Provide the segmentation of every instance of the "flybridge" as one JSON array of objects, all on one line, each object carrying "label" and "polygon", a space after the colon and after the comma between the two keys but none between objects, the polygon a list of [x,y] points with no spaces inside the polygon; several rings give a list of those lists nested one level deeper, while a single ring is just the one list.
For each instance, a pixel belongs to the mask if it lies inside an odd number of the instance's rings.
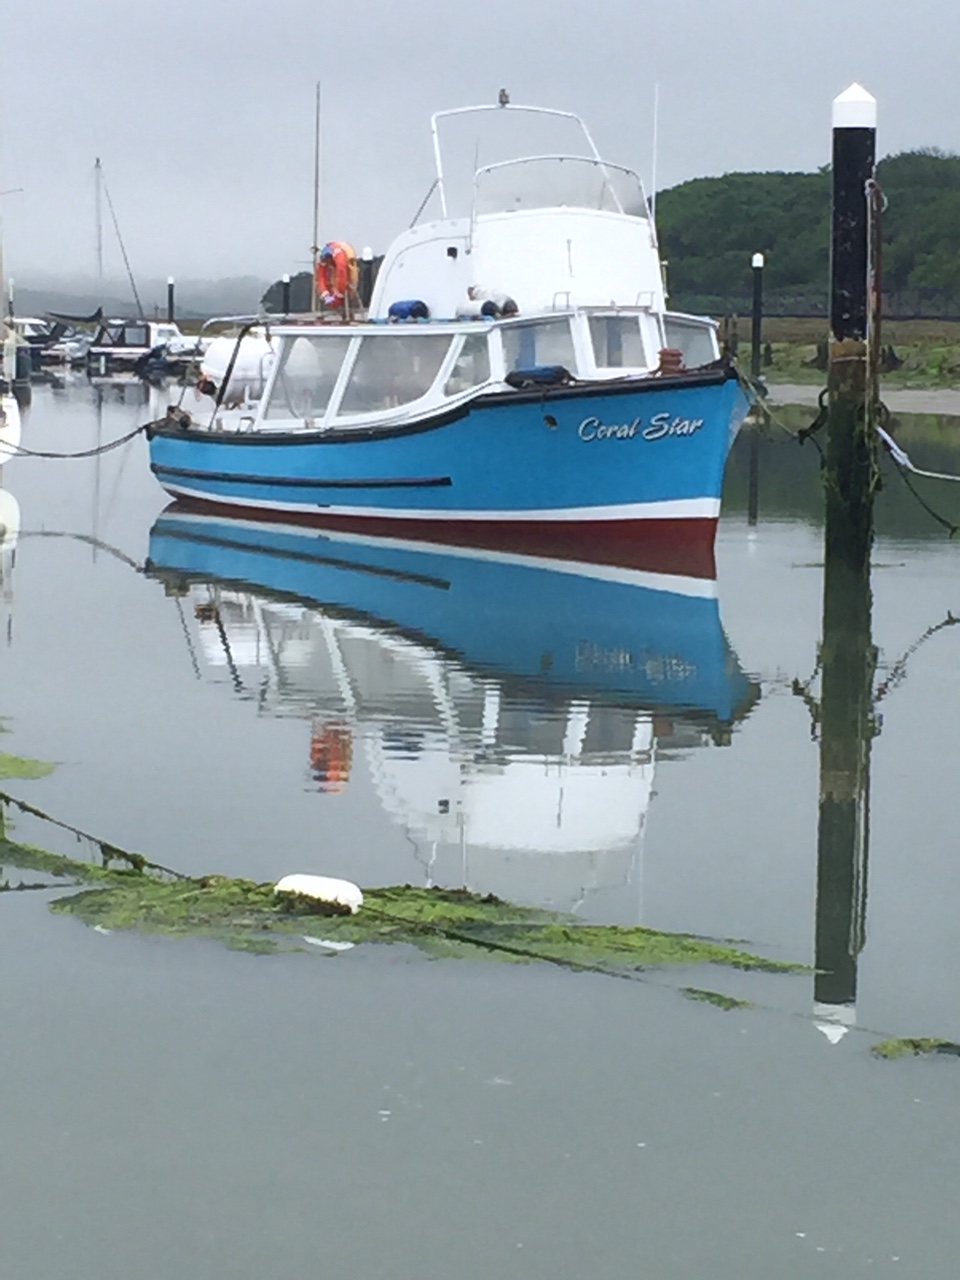
[{"label": "flybridge", "polygon": [[[417,294],[433,315],[457,316],[472,285],[506,293],[524,313],[576,306],[639,306],[662,312],[665,300],[656,235],[640,178],[631,170],[604,160],[579,115],[537,107],[481,106],[436,113],[431,122],[436,168],[433,188],[440,208],[437,219],[417,222],[396,240],[384,258],[371,302],[370,316],[386,319],[391,304],[410,295],[410,280],[417,279]],[[587,154],[526,154],[485,164],[472,170],[468,194],[452,192],[448,166],[440,141],[440,122],[476,116],[499,121],[526,117],[571,123],[580,134]]]}]

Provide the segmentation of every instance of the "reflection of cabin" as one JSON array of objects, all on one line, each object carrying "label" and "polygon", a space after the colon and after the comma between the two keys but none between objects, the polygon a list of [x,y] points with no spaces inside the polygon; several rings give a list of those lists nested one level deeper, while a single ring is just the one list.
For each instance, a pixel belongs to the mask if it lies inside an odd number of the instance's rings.
[{"label": "reflection of cabin", "polygon": [[351,769],[363,758],[382,807],[406,833],[429,881],[460,885],[561,909],[576,907],[586,894],[631,886],[632,919],[636,920],[640,855],[660,738],[674,751],[707,744],[711,735],[682,711],[668,717],[644,706],[616,704],[584,689],[532,688],[506,673],[476,672],[458,658],[398,631],[320,610],[223,589],[194,587],[191,592],[201,665],[269,713],[301,717],[311,722],[309,766],[320,791],[339,792],[349,785]]}]

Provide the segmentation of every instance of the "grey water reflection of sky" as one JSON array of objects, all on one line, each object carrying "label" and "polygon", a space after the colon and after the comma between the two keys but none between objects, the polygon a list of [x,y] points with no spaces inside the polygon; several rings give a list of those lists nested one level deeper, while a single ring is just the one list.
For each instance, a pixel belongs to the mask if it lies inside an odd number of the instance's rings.
[{"label": "grey water reflection of sky", "polygon": [[[45,0],[27,6],[0,0],[0,22],[17,49],[0,76],[0,189],[24,188],[3,202],[10,270],[26,284],[34,272],[93,273],[95,254],[92,164],[100,155],[133,263],[139,272],[185,276],[274,275],[306,261],[311,235],[314,83],[322,80],[324,101],[323,234],[381,248],[412,216],[432,176],[427,116],[435,109],[493,100],[504,85],[515,100],[576,110],[588,118],[603,153],[650,176],[654,82],[661,85],[659,186],[732,170],[813,168],[828,161],[830,100],[856,79],[879,97],[882,152],[928,145],[960,147],[960,87],[954,74],[960,11],[932,0],[916,0],[905,32],[903,7],[892,0],[851,0],[841,8],[822,0],[793,4],[763,0],[676,0],[668,5],[642,0],[484,0],[356,0],[348,7],[325,0],[282,0],[269,6],[249,0],[102,0],[94,6]],[[120,275],[120,259],[111,240],[107,268]]]}]

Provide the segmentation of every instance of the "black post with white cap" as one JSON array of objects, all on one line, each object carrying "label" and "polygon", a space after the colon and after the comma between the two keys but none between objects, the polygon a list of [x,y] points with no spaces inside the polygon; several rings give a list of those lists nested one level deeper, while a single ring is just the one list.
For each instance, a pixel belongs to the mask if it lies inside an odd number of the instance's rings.
[{"label": "black post with white cap", "polygon": [[868,571],[873,525],[872,514],[875,467],[874,399],[877,391],[868,375],[868,338],[877,339],[869,330],[871,282],[871,227],[872,190],[875,186],[876,100],[856,83],[835,99],[833,106],[833,184],[830,267],[830,303],[831,335],[828,372],[828,432],[825,473],[826,494],[825,533],[827,560],[845,559],[856,572]]},{"label": "black post with white cap", "polygon": [[826,459],[824,467],[825,504],[823,625],[821,645],[820,756],[814,999],[818,1027],[835,1043],[855,1021],[858,957],[865,940],[871,743],[877,729],[872,695],[876,656],[872,640],[872,598],[870,576],[875,478],[875,385],[869,374],[868,342],[877,340],[870,319],[879,310],[870,305],[876,262],[871,265],[871,220],[875,192],[876,100],[860,86],[854,84],[833,103],[833,189],[830,270],[830,326]]},{"label": "black post with white cap", "polygon": [[763,276],[765,261],[763,253],[758,252],[753,254],[751,261],[753,284],[751,343],[751,376],[755,381],[759,378],[761,370],[761,341],[763,302]]},{"label": "black post with white cap", "polygon": [[[761,341],[763,301],[763,276],[765,261],[763,253],[758,252],[753,254],[751,262],[753,286],[751,329],[751,377],[754,383],[758,382],[761,370]],[[751,526],[756,525],[758,517],[759,485],[759,456],[760,438],[756,423],[750,433],[748,489],[748,522]]]}]

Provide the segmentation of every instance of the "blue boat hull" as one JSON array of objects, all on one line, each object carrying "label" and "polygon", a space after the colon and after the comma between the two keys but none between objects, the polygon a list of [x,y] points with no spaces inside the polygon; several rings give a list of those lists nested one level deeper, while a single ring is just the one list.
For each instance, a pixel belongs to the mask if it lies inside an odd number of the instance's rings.
[{"label": "blue boat hull", "polygon": [[215,582],[312,605],[406,634],[461,659],[469,668],[539,690],[700,717],[719,731],[743,716],[759,695],[756,687],[744,674],[729,647],[720,622],[714,582],[696,578],[666,577],[579,563],[550,564],[523,557],[478,552],[468,548],[381,542],[299,528],[233,521],[174,508],[159,517],[151,533],[148,572],[165,580]]},{"label": "blue boat hull", "polygon": [[539,554],[570,554],[588,547],[605,559],[628,564],[637,544],[663,543],[688,559],[699,554],[705,575],[712,573],[712,550],[726,458],[749,403],[733,372],[724,368],[665,378],[489,395],[446,414],[402,426],[313,432],[208,432],[164,422],[150,428],[151,467],[161,484],[177,498],[271,518],[350,530],[490,546],[509,545]]}]

